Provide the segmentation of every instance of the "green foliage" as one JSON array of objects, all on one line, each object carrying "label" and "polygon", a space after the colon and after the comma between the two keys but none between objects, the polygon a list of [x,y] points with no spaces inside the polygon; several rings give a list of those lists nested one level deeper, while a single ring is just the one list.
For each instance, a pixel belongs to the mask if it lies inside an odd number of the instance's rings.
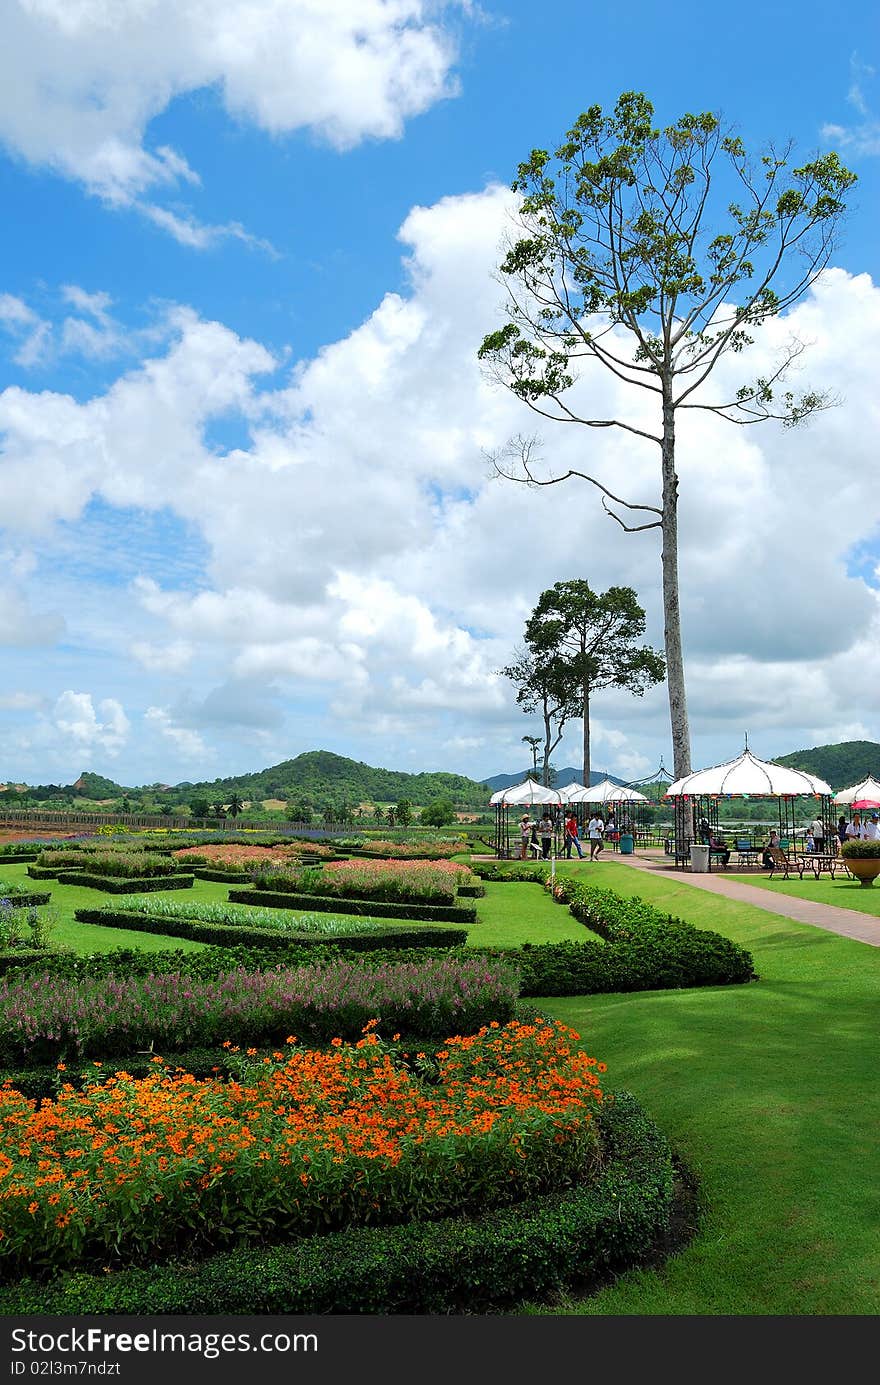
[{"label": "green foliage", "polygon": [[845,859],[872,859],[880,857],[880,840],[869,840],[853,839],[843,843],[840,850],[841,856]]},{"label": "green foliage", "polygon": [[195,878],[190,874],[176,874],[172,876],[135,877],[121,877],[93,874],[86,869],[57,872],[58,883],[85,887],[115,894],[128,894],[138,891],[157,891],[191,889]]},{"label": "green foliage", "polygon": [[862,781],[870,775],[880,779],[880,744],[871,741],[857,740],[827,745],[796,751],[786,755],[774,757],[774,762],[789,767],[815,774],[827,781],[835,791],[849,787]]},{"label": "green foliage", "polygon": [[431,801],[422,811],[419,819],[422,826],[431,826],[440,827],[452,824],[456,819],[454,804],[448,798],[438,798]]},{"label": "green foliage", "polygon": [[446,921],[467,924],[476,922],[476,911],[474,907],[431,905],[412,903],[396,903],[379,900],[360,900],[257,888],[259,889],[231,889],[229,899],[234,902],[259,905],[265,907],[308,910],[312,909],[360,915],[372,914],[378,917],[433,921]]},{"label": "green foliage", "polygon": [[[312,931],[297,932],[242,924],[224,924],[200,921],[192,918],[163,916],[161,920],[139,912],[99,908],[75,910],[75,918],[81,922],[188,939],[229,948],[237,946],[286,949],[292,942],[301,946],[324,944],[326,936]],[[430,946],[451,948],[465,943],[468,934],[463,929],[396,926],[390,923],[387,929],[346,934],[333,933],[333,943],[338,946],[358,950],[382,948]],[[279,903],[282,896],[265,896],[268,907],[298,907]],[[337,900],[334,911],[356,913],[356,909],[340,908]],[[413,918],[416,906],[412,906],[408,918]],[[460,915],[468,911],[450,911]],[[232,894],[252,893],[241,891]]]},{"label": "green foliage", "polygon": [[509,1304],[526,1295],[544,1295],[644,1259],[668,1229],[673,1193],[673,1166],[668,1142],[628,1093],[618,1093],[614,1102],[600,1106],[595,1117],[604,1152],[603,1177],[582,1186],[529,1199],[517,1205],[472,1217],[410,1222],[388,1228],[354,1228],[281,1245],[226,1252],[201,1261],[92,1275],[67,1273],[46,1284],[28,1280],[0,1289],[0,1314],[9,1316],[109,1314],[271,1314],[480,1312]]}]

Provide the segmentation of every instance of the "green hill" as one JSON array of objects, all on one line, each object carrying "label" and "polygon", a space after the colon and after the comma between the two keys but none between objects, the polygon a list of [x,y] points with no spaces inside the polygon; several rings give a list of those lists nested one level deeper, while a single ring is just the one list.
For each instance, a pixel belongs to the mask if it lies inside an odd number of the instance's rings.
[{"label": "green hill", "polygon": [[444,772],[424,772],[415,774],[378,768],[326,751],[311,751],[261,771],[192,785],[191,794],[202,793],[212,799],[221,798],[225,801],[233,791],[246,800],[301,797],[316,803],[329,799],[339,802],[394,802],[406,797],[415,805],[423,805],[439,797],[449,798],[458,806],[484,807],[488,797],[486,786],[461,775]]},{"label": "green hill", "polygon": [[880,780],[880,744],[874,742],[859,740],[815,747],[774,757],[775,762],[785,766],[816,774],[826,780],[836,792],[859,782],[870,774]]}]

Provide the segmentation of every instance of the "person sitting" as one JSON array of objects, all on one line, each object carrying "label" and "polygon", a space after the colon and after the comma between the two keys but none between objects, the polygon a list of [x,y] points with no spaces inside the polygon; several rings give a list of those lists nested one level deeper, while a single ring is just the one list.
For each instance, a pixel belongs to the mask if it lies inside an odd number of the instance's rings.
[{"label": "person sitting", "polygon": [[770,869],[775,865],[774,857],[771,853],[771,849],[780,849],[780,836],[778,830],[774,828],[770,832],[769,839],[763,850],[762,857],[762,863],[766,869]]},{"label": "person sitting", "polygon": [[715,832],[711,832],[709,836],[709,842],[710,852],[717,855],[723,868],[726,867],[729,862],[731,852],[727,845],[725,839]]},{"label": "person sitting", "polygon": [[702,818],[699,823],[698,836],[699,843],[710,844],[710,828],[707,818]]}]

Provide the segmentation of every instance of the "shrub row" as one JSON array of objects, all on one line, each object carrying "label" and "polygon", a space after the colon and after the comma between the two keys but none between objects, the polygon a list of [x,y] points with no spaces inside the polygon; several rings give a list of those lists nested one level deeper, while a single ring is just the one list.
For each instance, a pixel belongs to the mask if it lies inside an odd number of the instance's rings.
[{"label": "shrub row", "polygon": [[459,897],[470,897],[477,898],[485,896],[485,887],[481,884],[470,885],[464,884],[458,887],[457,893]]},{"label": "shrub row", "polygon": [[53,962],[55,958],[60,959],[64,958],[67,954],[53,952],[38,948],[21,946],[0,951],[0,976],[11,970],[22,968],[27,968]]},{"label": "shrub row", "polygon": [[469,869],[483,881],[502,882],[520,882],[524,881],[544,883],[548,874],[547,866],[526,863],[510,865],[480,862],[472,862]]},{"label": "shrub row", "polygon": [[57,879],[58,871],[63,868],[59,866],[49,867],[40,866],[33,864],[28,866],[27,875],[34,879]]},{"label": "shrub row", "polygon": [[22,863],[35,861],[39,854],[38,850],[26,851],[4,851],[0,847],[0,865]]},{"label": "shrub row", "polygon": [[[286,949],[292,944],[304,946],[326,945],[326,938],[316,933],[278,933],[266,928],[215,924],[187,918],[155,918],[129,911],[106,911],[102,909],[77,909],[74,914],[77,920],[109,927],[116,927],[175,937],[183,937],[210,944],[252,946],[265,948]],[[427,946],[450,948],[463,944],[468,936],[466,930],[447,928],[407,928],[389,924],[387,931],[333,936],[333,943],[348,950],[371,950],[377,948],[403,948]],[[273,901],[262,898],[257,902],[269,904]]]},{"label": "shrub row", "polygon": [[439,906],[391,903],[374,900],[351,900],[338,897],[270,891],[263,889],[233,889],[229,891],[229,902],[259,905],[264,907],[322,911],[381,917],[467,924],[476,922],[476,908],[472,906]]},{"label": "shrub row", "polygon": [[194,881],[193,874],[136,878],[124,878],[94,875],[85,870],[59,871],[57,879],[60,884],[71,884],[95,889],[114,894],[127,894],[192,888]]},{"label": "shrub row", "polygon": [[668,1143],[630,1095],[622,1092],[613,1103],[602,1104],[595,1116],[604,1147],[605,1163],[600,1179],[564,1192],[534,1197],[512,1207],[467,1218],[448,1218],[435,1222],[411,1222],[388,1228],[353,1228],[274,1247],[223,1252],[196,1264],[168,1264],[95,1275],[69,1272],[46,1284],[28,1280],[0,1289],[0,1314],[9,1316],[119,1314],[362,1314],[482,1312],[632,1266],[647,1257],[668,1229],[673,1193],[673,1168]]},{"label": "shrub row", "polygon": [[716,933],[697,929],[682,919],[664,914],[637,898],[624,898],[613,892],[563,878],[556,883],[554,895],[560,903],[569,903],[571,914],[607,940],[604,944],[566,942],[523,947],[516,955],[522,978],[521,995],[572,995],[743,983],[755,978],[753,959],[747,950]]},{"label": "shrub row", "polygon": [[48,903],[51,897],[50,893],[14,893],[8,894],[0,888],[0,903],[13,908],[41,906]]}]

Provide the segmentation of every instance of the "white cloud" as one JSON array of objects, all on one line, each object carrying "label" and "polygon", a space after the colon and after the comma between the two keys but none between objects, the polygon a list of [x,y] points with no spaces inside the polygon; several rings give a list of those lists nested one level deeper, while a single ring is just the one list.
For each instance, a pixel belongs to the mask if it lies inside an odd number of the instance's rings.
[{"label": "white cloud", "polygon": [[151,672],[179,673],[189,666],[195,654],[193,646],[185,641],[178,640],[162,645],[153,644],[147,641],[136,641],[131,644],[130,651],[133,657],[146,669]]},{"label": "white cloud", "polygon": [[0,588],[0,646],[27,647],[51,645],[56,642],[66,628],[64,619],[59,612],[38,612],[33,609],[27,597],[9,585]]},{"label": "white cloud", "polygon": [[0,694],[0,708],[17,711],[28,711],[37,709],[45,705],[45,698],[43,694],[20,691],[6,694]]},{"label": "white cloud", "polygon": [[0,68],[0,140],[27,161],[76,179],[111,205],[136,205],[182,240],[199,246],[219,234],[239,234],[235,227],[203,228],[192,219],[144,200],[144,194],[200,181],[183,152],[162,145],[146,147],[147,127],[176,97],[210,87],[232,118],[248,122],[275,136],[306,128],[335,148],[346,149],[368,137],[397,138],[406,120],[456,90],[451,74],[456,48],[442,24],[443,10],[468,8],[463,0],[449,0],[445,7],[422,0],[229,0],[209,5],[200,0],[5,0]]},{"label": "white cloud", "polygon": [[200,735],[191,729],[176,725],[167,709],[151,706],[145,710],[144,719],[150,728],[158,731],[160,735],[171,743],[176,753],[189,759],[202,760],[208,758],[208,750]]},{"label": "white cloud", "polygon": [[847,153],[857,156],[874,156],[880,154],[880,120],[872,111],[865,92],[865,87],[875,75],[875,69],[861,61],[855,52],[850,59],[850,83],[846,100],[862,118],[854,124],[825,123],[820,130],[824,139],[837,145]]},{"label": "white cloud", "polygon": [[114,698],[101,699],[96,709],[91,694],[68,689],[63,692],[55,703],[51,717],[57,732],[70,739],[79,751],[89,751],[98,749],[111,756],[117,755],[126,743],[130,729],[130,724],[120,703]]}]

